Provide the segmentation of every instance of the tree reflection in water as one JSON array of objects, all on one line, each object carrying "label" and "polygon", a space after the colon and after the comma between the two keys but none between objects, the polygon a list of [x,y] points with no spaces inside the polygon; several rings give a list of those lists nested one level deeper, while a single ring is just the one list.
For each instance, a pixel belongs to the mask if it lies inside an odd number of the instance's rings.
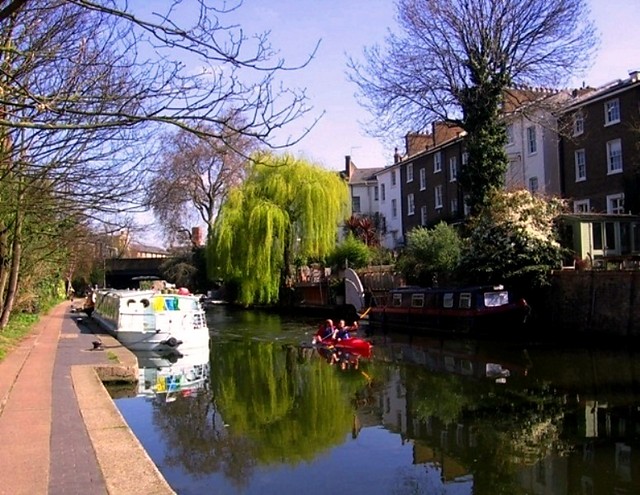
[{"label": "tree reflection in water", "polygon": [[311,461],[321,453],[341,444],[354,427],[354,401],[357,391],[368,383],[364,374],[338,376],[333,369],[315,356],[316,350],[248,340],[240,346],[236,342],[220,345],[211,366],[211,385],[209,393],[203,393],[189,400],[179,400],[171,404],[156,403],[153,420],[172,447],[165,462],[172,467],[181,463],[190,474],[203,475],[221,470],[240,487],[249,478],[256,465],[289,464]]},{"label": "tree reflection in water", "polygon": [[[268,335],[234,333],[234,339],[216,339],[212,354],[209,388],[201,394],[180,398],[172,403],[153,402],[153,424],[166,447],[161,458],[154,459],[171,484],[170,467],[195,480],[206,479],[213,493],[221,475],[240,493],[258,493],[266,475],[272,482],[286,466],[287,485],[318,494],[321,488],[308,486],[308,476],[317,476],[337,487],[356,487],[369,493],[445,493],[449,484],[457,485],[459,493],[481,495],[532,493],[534,486],[546,486],[549,494],[582,493],[583,486],[616,488],[627,493],[640,492],[639,463],[631,453],[637,447],[640,428],[637,369],[638,357],[631,351],[618,351],[529,348],[459,341],[378,339],[372,357],[342,368],[332,355],[301,345],[300,322],[293,333],[282,336],[280,327],[266,325]],[[348,445],[362,441],[364,435],[367,449],[356,458]],[[330,474],[312,474],[339,459],[342,467]],[[404,448],[412,449],[409,462],[400,460]],[[381,443],[371,443],[373,431]]]}]

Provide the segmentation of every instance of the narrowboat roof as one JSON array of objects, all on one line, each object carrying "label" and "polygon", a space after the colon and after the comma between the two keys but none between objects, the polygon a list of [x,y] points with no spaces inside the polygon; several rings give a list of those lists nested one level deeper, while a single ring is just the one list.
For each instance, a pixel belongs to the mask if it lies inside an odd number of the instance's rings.
[{"label": "narrowboat roof", "polygon": [[453,287],[431,287],[409,286],[398,287],[390,290],[393,293],[419,293],[432,292],[437,293],[450,292],[454,292],[458,293],[463,292],[481,292],[489,290],[492,291],[506,289],[501,285],[479,285],[477,286]]}]

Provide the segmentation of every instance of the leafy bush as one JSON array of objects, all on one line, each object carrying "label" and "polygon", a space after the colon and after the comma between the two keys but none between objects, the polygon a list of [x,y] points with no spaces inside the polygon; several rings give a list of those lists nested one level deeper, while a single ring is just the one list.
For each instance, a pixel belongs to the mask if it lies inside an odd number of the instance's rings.
[{"label": "leafy bush", "polygon": [[406,234],[407,245],[399,257],[396,267],[404,276],[408,282],[426,286],[436,283],[457,267],[461,252],[461,240],[455,228],[443,222],[441,222],[431,229],[420,227],[415,228]]},{"label": "leafy bush", "polygon": [[372,256],[370,263],[373,265],[390,265],[395,263],[395,258],[394,253],[392,250],[379,246],[375,247],[370,247],[371,252]]},{"label": "leafy bush", "polygon": [[328,263],[332,266],[340,268],[347,267],[355,269],[364,267],[368,265],[372,258],[372,252],[370,248],[360,241],[355,238],[352,234],[348,234],[344,240],[339,244],[335,248],[328,258]]}]

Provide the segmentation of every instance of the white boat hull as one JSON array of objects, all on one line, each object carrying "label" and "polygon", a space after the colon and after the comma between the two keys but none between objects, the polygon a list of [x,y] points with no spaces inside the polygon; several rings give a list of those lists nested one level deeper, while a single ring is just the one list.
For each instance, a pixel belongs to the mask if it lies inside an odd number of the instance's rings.
[{"label": "white boat hull", "polygon": [[111,290],[98,292],[92,318],[113,335],[126,347],[135,351],[165,352],[176,351],[184,354],[187,349],[209,348],[209,330],[206,323],[206,317],[198,299],[194,295],[164,294],[151,291],[123,291]]}]

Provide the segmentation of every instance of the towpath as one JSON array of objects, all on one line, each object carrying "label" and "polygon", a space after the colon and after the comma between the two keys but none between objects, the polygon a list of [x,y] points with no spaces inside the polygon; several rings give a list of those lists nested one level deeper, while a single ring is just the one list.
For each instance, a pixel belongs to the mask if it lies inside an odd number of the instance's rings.
[{"label": "towpath", "polygon": [[[64,302],[42,317],[31,333],[0,362],[0,437],[3,445],[0,451],[0,464],[3,474],[0,495],[32,495],[37,494],[68,495],[175,494],[166,482],[126,424],[101,382],[103,376],[131,375],[138,368],[134,356],[109,336],[94,334],[92,326],[73,312],[71,302]],[[99,339],[104,343],[102,350],[94,350],[93,342]]]}]

